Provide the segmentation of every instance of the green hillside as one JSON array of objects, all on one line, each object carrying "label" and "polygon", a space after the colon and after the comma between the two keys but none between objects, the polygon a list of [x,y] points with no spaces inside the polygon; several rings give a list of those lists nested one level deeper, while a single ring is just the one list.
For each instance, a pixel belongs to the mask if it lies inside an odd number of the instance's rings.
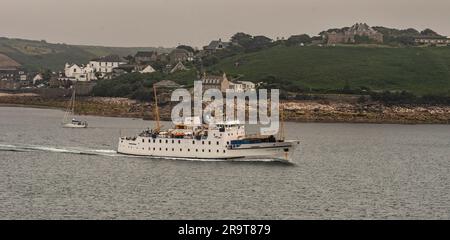
[{"label": "green hillside", "polygon": [[117,54],[121,56],[125,56],[130,54],[134,54],[138,51],[150,51],[154,50],[162,52],[168,51],[168,49],[147,47],[133,47],[129,48],[123,47],[82,46],[78,45],[56,44],[39,41],[19,39],[0,38],[0,53],[4,53],[15,60],[20,63],[26,68],[30,70],[38,70],[42,68],[47,68],[53,70],[59,70],[63,69],[66,62],[75,63],[87,63],[91,58],[113,54]]},{"label": "green hillside", "polygon": [[209,69],[213,71],[225,71],[228,75],[239,76],[241,80],[248,80],[256,82],[265,81],[271,81],[283,88],[295,91],[312,89],[323,90],[330,90],[341,89],[346,85],[353,89],[366,88],[373,90],[406,90],[418,94],[441,94],[450,95],[450,47],[407,47],[401,48],[366,46],[347,46],[325,47],[312,46],[304,47],[288,47],[281,45],[253,53],[241,54],[224,59]]}]

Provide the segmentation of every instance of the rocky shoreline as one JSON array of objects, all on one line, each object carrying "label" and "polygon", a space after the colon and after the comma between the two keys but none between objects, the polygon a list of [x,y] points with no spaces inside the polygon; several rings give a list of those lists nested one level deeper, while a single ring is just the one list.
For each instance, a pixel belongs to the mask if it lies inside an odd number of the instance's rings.
[{"label": "rocky shoreline", "polygon": [[[306,122],[331,122],[364,123],[384,123],[407,124],[450,124],[450,106],[398,105],[390,105],[390,106],[375,102],[360,103],[352,102],[326,101],[319,100],[317,101],[288,101],[282,103],[284,119],[287,121]],[[153,119],[153,105],[149,103],[143,103],[125,98],[83,97],[78,99],[76,108],[77,114],[86,115]],[[9,106],[41,107],[48,108],[65,109],[69,99],[53,99],[43,98],[37,95],[0,94],[0,105]],[[161,103],[160,110],[161,119],[165,120],[169,120],[172,107],[177,103]]]}]

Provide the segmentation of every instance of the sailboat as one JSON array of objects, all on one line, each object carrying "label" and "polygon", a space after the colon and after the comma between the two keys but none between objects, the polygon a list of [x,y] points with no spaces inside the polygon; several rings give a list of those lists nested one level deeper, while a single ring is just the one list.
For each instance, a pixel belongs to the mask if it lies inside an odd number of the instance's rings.
[{"label": "sailboat", "polygon": [[74,116],[75,114],[76,87],[74,85],[73,87],[72,96],[68,106],[67,108],[63,119],[62,124],[64,128],[87,128],[88,124],[86,121],[77,120]]}]

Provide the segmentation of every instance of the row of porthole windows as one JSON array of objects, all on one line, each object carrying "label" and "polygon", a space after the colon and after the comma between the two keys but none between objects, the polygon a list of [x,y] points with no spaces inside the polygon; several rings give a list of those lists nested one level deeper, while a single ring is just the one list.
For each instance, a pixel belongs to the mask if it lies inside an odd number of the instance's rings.
[{"label": "row of porthole windows", "polygon": [[[152,141],[151,139],[148,139],[148,143],[151,143]],[[178,144],[181,144],[181,140],[177,140]],[[175,142],[175,140],[171,140],[171,143],[174,144]],[[145,143],[145,139],[142,139],[142,143]],[[169,140],[165,140],[165,143],[169,143]],[[211,141],[208,141],[208,145],[211,145]],[[218,141],[215,143],[218,145],[221,143]],[[153,138],[153,143],[156,143],[156,140],[154,139]],[[193,141],[192,140],[192,144],[194,144],[197,142]],[[162,143],[162,141],[160,138],[159,143]],[[203,146],[205,143],[205,141],[202,141]],[[226,143],[229,144],[229,142]]]},{"label": "row of porthole windows", "polygon": [[[209,154],[210,153],[212,152],[211,149],[208,149]],[[199,149],[195,149],[195,152],[199,152]],[[201,152],[205,152],[205,149],[201,149]],[[167,148],[165,148],[165,151],[169,151],[169,149]],[[164,149],[160,148],[159,147],[159,151],[161,151]],[[182,150],[184,149],[180,148],[180,152],[184,151]],[[220,152],[217,148],[216,152],[218,153]],[[188,152],[192,151],[190,150],[192,149],[187,149]],[[131,148],[132,150],[133,147],[128,146],[128,148]],[[153,148],[153,151],[156,151],[156,148]],[[226,153],[226,150],[223,150],[223,153]],[[175,151],[175,149],[173,148],[170,150]],[[151,148],[148,148],[149,151],[151,151]],[[141,149],[144,150],[144,148]]]},{"label": "row of porthole windows", "polygon": [[[163,151],[163,148],[159,148],[159,151]],[[178,150],[181,152],[184,150],[181,148]],[[195,152],[199,152],[199,149],[195,149]],[[201,152],[205,152],[205,149],[201,149]],[[212,153],[210,152],[212,152],[211,149],[208,149],[208,152]],[[169,149],[167,148],[165,148],[165,151],[169,151]],[[149,152],[150,150],[151,152],[152,148],[148,148]],[[173,149],[172,147],[171,151],[175,151],[174,147]],[[218,153],[220,152],[217,148],[216,152]],[[156,148],[153,148],[153,152],[154,151],[156,151]],[[188,152],[192,151],[190,150],[192,149],[187,149]],[[223,153],[226,153],[226,150],[223,150]]]}]

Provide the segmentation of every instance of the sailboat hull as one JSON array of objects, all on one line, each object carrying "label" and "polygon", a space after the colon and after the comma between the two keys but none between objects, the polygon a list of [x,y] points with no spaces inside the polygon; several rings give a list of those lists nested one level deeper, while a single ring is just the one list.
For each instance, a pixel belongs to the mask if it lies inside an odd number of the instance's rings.
[{"label": "sailboat hull", "polygon": [[63,124],[63,128],[87,128],[87,125],[85,124],[80,124],[66,123],[68,124]]}]

